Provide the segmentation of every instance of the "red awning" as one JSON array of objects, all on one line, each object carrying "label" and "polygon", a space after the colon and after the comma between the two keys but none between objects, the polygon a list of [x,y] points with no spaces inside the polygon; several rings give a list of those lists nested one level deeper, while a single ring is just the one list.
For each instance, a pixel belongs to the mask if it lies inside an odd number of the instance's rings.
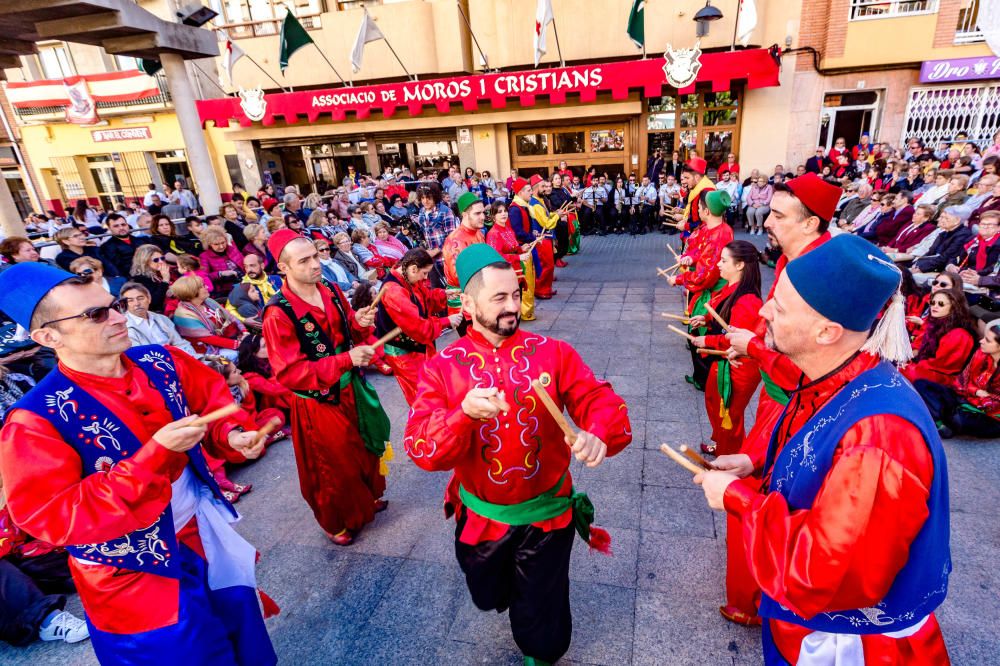
[{"label": "red awning", "polygon": [[[262,95],[256,90],[241,92],[240,96],[197,101],[201,123],[213,122],[217,127],[228,127],[231,121],[248,128],[258,121],[265,126],[273,125],[279,118],[293,124],[303,117],[311,123],[326,115],[336,121],[346,120],[349,113],[359,119],[368,118],[374,110],[389,118],[403,108],[411,116],[420,115],[428,105],[448,114],[453,104],[460,104],[465,111],[474,111],[484,102],[496,109],[506,108],[509,100],[516,100],[521,107],[534,106],[539,98],[548,98],[550,105],[565,104],[568,94],[578,94],[582,102],[593,102],[600,91],[610,91],[613,99],[626,99],[630,91],[638,89],[651,98],[676,90],[667,81],[664,57],[650,59],[535,70],[527,70],[370,86],[347,87]],[[745,81],[749,89],[779,85],[779,64],[766,49],[749,50],[701,54],[696,81],[676,92],[683,94],[693,92],[698,82],[708,82],[715,93],[730,90],[734,81]]]}]

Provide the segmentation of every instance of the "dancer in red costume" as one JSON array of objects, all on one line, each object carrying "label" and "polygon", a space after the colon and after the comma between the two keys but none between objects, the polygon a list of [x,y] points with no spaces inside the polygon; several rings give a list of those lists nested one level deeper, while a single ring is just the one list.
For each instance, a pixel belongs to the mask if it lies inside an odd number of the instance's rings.
[{"label": "dancer in red costume", "polygon": [[357,343],[370,335],[375,312],[371,307],[354,312],[338,287],[328,288],[321,283],[321,266],[314,244],[290,230],[280,230],[271,237],[268,247],[286,278],[281,291],[272,299],[265,310],[263,330],[275,379],[293,392],[291,424],[301,491],[323,530],[336,545],[351,545],[354,534],[374,518],[374,513],[386,508],[387,502],[381,499],[386,482],[380,470],[379,458],[387,452],[390,425],[375,393],[357,369],[368,365],[374,355],[373,347]]},{"label": "dancer in red costume", "polygon": [[[712,427],[713,446],[702,445],[703,452],[725,455],[738,453],[746,435],[744,424],[744,413],[760,380],[760,372],[755,362],[745,358],[733,361],[708,357],[713,361],[706,386],[705,403],[708,417]],[[720,275],[727,285],[712,295],[710,305],[729,325],[754,330],[760,321],[759,311],[761,307],[759,253],[752,243],[743,240],[730,242],[723,250],[719,265]],[[692,344],[697,348],[727,350],[730,345],[720,324],[707,314],[692,322],[692,326],[706,326],[709,334],[694,338]]]},{"label": "dancer in red costume", "polygon": [[[470,332],[426,363],[403,440],[408,454],[419,467],[432,471],[454,470],[446,495],[446,513],[457,517],[456,552],[475,605],[484,610],[508,611],[513,635],[528,664],[552,663],[566,653],[571,637],[568,572],[574,529],[595,548],[608,548],[607,533],[589,526],[594,519],[593,506],[583,493],[576,493],[568,467],[573,456],[593,468],[632,441],[626,405],[606,381],[598,380],[570,344],[519,329],[520,290],[511,266],[492,247],[475,245],[465,250],[459,258],[463,307],[473,318]],[[530,381],[538,379],[561,413],[565,407],[574,422],[586,428],[573,438],[567,437],[536,395]]]},{"label": "dancer in red costume", "polygon": [[[795,389],[777,424],[766,455],[763,480],[752,477],[750,460],[739,470],[705,472],[697,475],[710,506],[738,518],[751,574],[763,591],[760,613],[764,618],[763,649],[767,666],[835,664],[913,664],[919,666],[949,664],[949,658],[934,612],[946,596],[950,562],[947,465],[934,422],[919,398],[890,362],[903,362],[910,356],[898,268],[877,247],[855,236],[842,235],[788,264],[762,314],[767,324],[767,345],[783,352],[812,380]],[[891,304],[873,334],[870,326],[892,298]],[[830,275],[851,275],[852,283],[830,282]]]},{"label": "dancer in red costume", "polygon": [[485,205],[479,197],[470,192],[466,192],[459,196],[456,204],[461,216],[461,221],[458,227],[447,236],[442,247],[442,252],[447,292],[448,314],[457,314],[461,312],[460,293],[458,278],[455,265],[458,255],[469,245],[480,243],[485,243],[485,237],[482,230],[485,224]]},{"label": "dancer in red costume", "polygon": [[530,183],[532,195],[529,202],[529,209],[531,217],[531,230],[535,238],[548,233],[548,237],[537,245],[538,255],[541,266],[540,271],[537,275],[535,285],[535,295],[538,299],[545,300],[550,299],[558,293],[552,288],[555,280],[555,253],[553,236],[560,217],[558,212],[549,211],[546,205],[544,196],[548,183],[540,175],[536,174],[531,177]]},{"label": "dancer in red costume", "polygon": [[435,341],[447,327],[457,328],[463,319],[461,312],[440,318],[434,314],[441,311],[446,307],[447,295],[444,289],[432,289],[428,277],[435,264],[428,252],[420,247],[408,251],[383,281],[382,293],[375,319],[375,335],[380,338],[399,326],[403,333],[385,344],[386,362],[391,366],[408,405],[412,405],[416,395],[418,375],[426,360],[436,354]]}]

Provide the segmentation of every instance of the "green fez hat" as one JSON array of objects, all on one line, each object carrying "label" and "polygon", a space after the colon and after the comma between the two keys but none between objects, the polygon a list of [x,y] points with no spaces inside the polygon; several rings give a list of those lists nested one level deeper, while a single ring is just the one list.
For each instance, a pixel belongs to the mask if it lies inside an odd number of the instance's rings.
[{"label": "green fez hat", "polygon": [[456,203],[459,213],[463,213],[472,205],[478,202],[482,203],[482,200],[478,196],[471,192],[466,192],[459,196]]},{"label": "green fez hat", "polygon": [[459,280],[460,289],[464,292],[469,280],[477,274],[484,268],[495,263],[501,263],[509,265],[501,254],[491,246],[485,243],[475,243],[462,250],[456,260],[456,270]]},{"label": "green fez hat", "polygon": [[705,197],[706,204],[712,215],[720,216],[728,209],[732,202],[731,196],[725,190],[714,190],[707,193]]}]

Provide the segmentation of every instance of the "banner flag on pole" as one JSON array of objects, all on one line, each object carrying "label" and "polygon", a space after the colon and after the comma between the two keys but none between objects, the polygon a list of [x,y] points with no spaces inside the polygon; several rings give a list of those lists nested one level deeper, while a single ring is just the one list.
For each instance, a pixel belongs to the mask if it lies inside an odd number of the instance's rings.
[{"label": "banner flag on pole", "polygon": [[640,48],[645,48],[644,21],[644,16],[645,0],[634,0],[632,6],[629,16],[627,26],[627,33],[632,41]]},{"label": "banner flag on pole", "polygon": [[537,67],[542,56],[547,52],[546,37],[546,32],[548,24],[553,22],[554,18],[551,0],[538,0],[536,12],[534,43],[534,64]]},{"label": "banner flag on pole", "polygon": [[225,35],[225,57],[224,64],[230,86],[234,86],[233,79],[233,67],[238,60],[247,55],[237,44],[236,45],[228,35]]},{"label": "banner flag on pole", "polygon": [[283,21],[280,33],[279,67],[282,72],[287,68],[290,57],[299,49],[309,44],[314,44],[313,39],[309,35],[301,24],[292,13],[288,11]]},{"label": "banner flag on pole", "polygon": [[758,15],[755,0],[740,0],[741,8],[736,30],[736,36],[741,45],[745,47],[748,45],[753,31],[756,27],[758,22]]},{"label": "banner flag on pole", "polygon": [[355,73],[359,72],[362,67],[363,62],[364,48],[367,43],[385,39],[384,35],[374,21],[367,11],[364,11],[362,21],[352,50],[351,57],[352,68]]}]

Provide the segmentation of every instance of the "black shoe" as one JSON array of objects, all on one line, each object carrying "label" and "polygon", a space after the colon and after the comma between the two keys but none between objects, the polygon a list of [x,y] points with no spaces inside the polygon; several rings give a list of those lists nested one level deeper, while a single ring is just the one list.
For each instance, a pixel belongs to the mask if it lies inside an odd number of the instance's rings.
[{"label": "black shoe", "polygon": [[690,375],[685,375],[685,381],[695,387],[699,391],[704,391],[704,386],[697,382],[697,381],[694,377]]},{"label": "black shoe", "polygon": [[937,428],[939,435],[942,439],[950,439],[954,437],[954,433],[952,429],[946,425],[940,424]]}]

